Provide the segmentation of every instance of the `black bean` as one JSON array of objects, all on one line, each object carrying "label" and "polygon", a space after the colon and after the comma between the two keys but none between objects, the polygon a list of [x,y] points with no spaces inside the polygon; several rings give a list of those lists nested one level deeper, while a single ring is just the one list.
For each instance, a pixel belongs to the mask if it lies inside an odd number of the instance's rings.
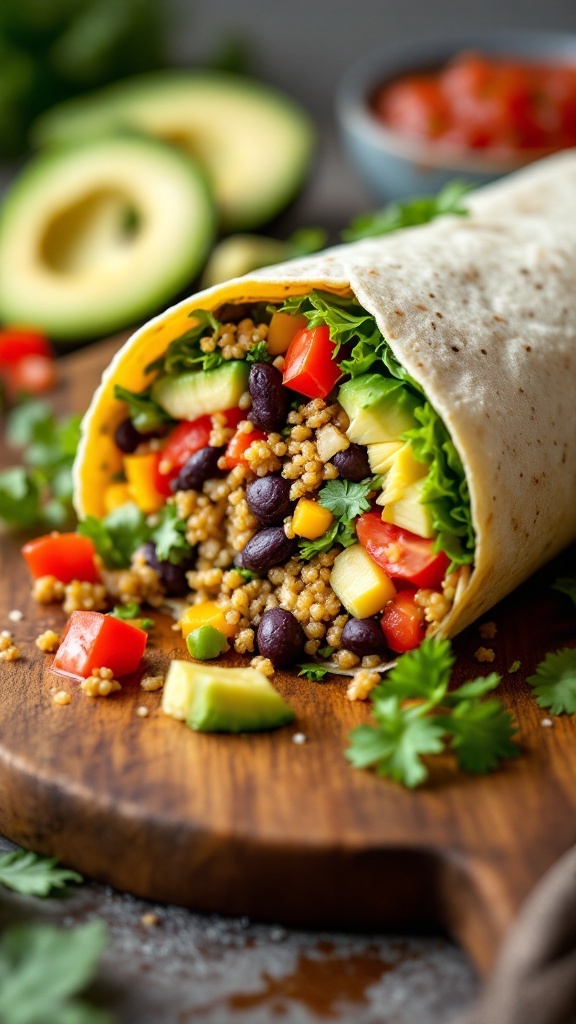
[{"label": "black bean", "polygon": [[242,567],[249,570],[263,574],[269,569],[286,561],[297,551],[297,539],[291,539],[287,538],[282,527],[272,526],[257,532],[246,545],[242,552]]},{"label": "black bean", "polygon": [[367,455],[366,447],[353,443],[343,451],[336,453],[331,460],[337,469],[341,477],[352,482],[359,482],[372,475]]},{"label": "black bean", "polygon": [[386,641],[379,622],[372,618],[362,619],[350,618],[346,623],[343,630],[341,639],[343,647],[360,657],[372,655],[383,655],[387,650]]},{"label": "black bean", "polygon": [[146,563],[159,574],[162,584],[168,595],[179,597],[185,596],[190,591],[185,574],[194,567],[194,557],[189,558],[176,565],[166,560],[158,560],[155,544],[150,540],[143,545],[142,550]]},{"label": "black bean", "polygon": [[114,439],[117,447],[123,452],[127,454],[132,454],[145,439],[145,437],[137,431],[129,417],[120,423],[116,429]]},{"label": "black bean", "polygon": [[290,611],[279,608],[274,608],[264,612],[257,631],[257,643],[259,654],[271,660],[275,667],[284,668],[296,661],[303,654],[305,638],[302,628],[294,616]]},{"label": "black bean", "polygon": [[272,365],[264,363],[254,363],[251,368],[249,376],[249,390],[252,400],[252,407],[249,414],[250,421],[257,427],[268,432],[280,430],[285,426],[289,409],[291,394],[283,385],[281,372]]},{"label": "black bean", "polygon": [[200,490],[207,479],[217,476],[220,472],[217,464],[219,459],[225,451],[225,447],[205,447],[192,454],[181,470],[177,478],[171,482],[172,491]]},{"label": "black bean", "polygon": [[259,478],[247,485],[246,492],[247,503],[250,511],[262,524],[267,526],[280,524],[283,520],[292,511],[292,503],[289,496],[291,486],[290,482],[279,475],[269,474]]}]

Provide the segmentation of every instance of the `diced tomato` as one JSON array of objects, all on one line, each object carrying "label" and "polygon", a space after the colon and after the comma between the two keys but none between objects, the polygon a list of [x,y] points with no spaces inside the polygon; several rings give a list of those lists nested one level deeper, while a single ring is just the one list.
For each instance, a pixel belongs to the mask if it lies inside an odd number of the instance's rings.
[{"label": "diced tomato", "polygon": [[59,647],[51,667],[52,671],[58,672],[78,679],[87,678],[95,668],[110,668],[115,676],[122,676],[136,671],[143,655],[147,640],[146,632],[125,621],[94,611],[74,611],[67,624]]},{"label": "diced tomato", "polygon": [[10,395],[28,394],[35,395],[42,394],[54,388],[57,382],[56,364],[54,358],[41,355],[27,355],[20,359],[17,363],[8,365],[3,372],[4,381]]},{"label": "diced tomato", "polygon": [[432,588],[439,587],[451,562],[444,552],[434,552],[432,540],[422,538],[402,528],[382,521],[380,514],[374,510],[360,516],[356,522],[356,531],[359,541],[373,559],[384,569],[388,576],[399,579],[418,587]]},{"label": "diced tomato", "polygon": [[418,647],[425,637],[425,627],[422,611],[416,604],[414,598],[415,591],[409,590],[403,590],[398,592],[394,598],[386,607],[381,622],[382,629],[387,643],[391,650],[397,653],[401,653]]},{"label": "diced tomato", "polygon": [[[161,451],[159,466],[160,473],[172,480],[176,477],[191,455],[208,445],[213,424],[211,415],[204,415],[193,421],[183,421],[170,433]],[[224,411],[221,415],[225,417],[227,427],[235,429],[240,421],[246,417],[246,413],[238,407]]]},{"label": "diced tomato", "polygon": [[246,451],[254,441],[260,441],[265,440],[267,435],[260,430],[256,429],[249,433],[237,432],[228,443],[224,457],[227,469],[232,469],[239,465],[249,465],[245,456]]},{"label": "diced tomato", "polygon": [[283,383],[292,389],[310,398],[323,398],[331,392],[341,375],[341,370],[333,359],[335,344],[330,338],[329,329],[325,324],[314,328],[306,328],[299,330],[293,339],[286,353],[283,377]]},{"label": "diced tomato", "polygon": [[8,328],[0,331],[0,369],[14,365],[27,356],[42,356],[53,359],[54,353],[47,339],[43,333],[28,329]]},{"label": "diced tomato", "polygon": [[54,532],[30,541],[23,546],[21,550],[33,578],[37,579],[50,574],[63,583],[69,583],[74,579],[91,583],[99,581],[100,577],[95,560],[95,548],[91,539],[74,533],[62,533]]}]

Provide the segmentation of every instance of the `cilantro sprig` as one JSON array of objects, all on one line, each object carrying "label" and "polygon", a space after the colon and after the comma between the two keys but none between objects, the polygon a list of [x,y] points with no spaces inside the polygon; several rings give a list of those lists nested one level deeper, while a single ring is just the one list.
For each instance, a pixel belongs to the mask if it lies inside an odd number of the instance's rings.
[{"label": "cilantro sprig", "polygon": [[185,537],[186,522],[178,519],[176,506],[168,504],[162,507],[158,515],[158,523],[151,525],[136,504],[129,502],[114,510],[101,519],[94,516],[88,516],[78,524],[77,530],[80,534],[91,538],[98,554],[108,569],[121,569],[129,567],[133,553],[149,540],[155,542],[157,559],[178,564],[190,556],[192,550]]},{"label": "cilantro sprig", "polygon": [[533,689],[538,705],[545,708],[549,708],[551,714],[556,715],[563,713],[576,714],[576,648],[565,647],[547,655],[537,666],[534,674],[527,678],[527,682]]},{"label": "cilantro sprig", "polygon": [[435,196],[419,196],[403,202],[394,202],[379,210],[361,215],[354,220],[349,227],[342,232],[342,241],[349,242],[384,235],[400,229],[426,224],[438,217],[447,215],[466,216],[469,212],[463,204],[463,199],[473,186],[460,180],[449,181]]},{"label": "cilantro sprig", "polygon": [[329,482],[319,490],[318,498],[320,505],[332,512],[336,519],[349,522],[370,508],[370,502],[367,495],[372,491],[380,489],[382,479],[375,477],[356,482],[338,478]]},{"label": "cilantro sprig", "polygon": [[329,669],[318,664],[312,662],[310,663],[298,663],[297,667],[301,670],[297,674],[311,681],[318,682],[322,681],[329,671]]},{"label": "cilantro sprig", "polygon": [[494,673],[468,682],[453,691],[448,690],[454,660],[449,641],[428,638],[416,649],[401,656],[385,681],[372,691],[374,725],[361,725],[351,732],[347,757],[356,768],[374,767],[377,773],[411,788],[418,786],[428,778],[428,769],[422,758],[448,749],[453,752],[460,768],[471,773],[483,773],[496,767],[502,759],[516,756],[520,751],[513,739],[515,727],[512,717],[498,699],[484,699],[500,683],[500,676]]},{"label": "cilantro sprig", "polygon": [[338,544],[345,548],[350,546],[356,542],[356,536],[353,523],[335,520],[324,534],[319,538],[315,540],[301,540],[299,543],[299,557],[305,561],[309,561],[317,555],[329,551],[334,545]]},{"label": "cilantro sprig", "polygon": [[59,868],[56,859],[43,857],[30,851],[16,850],[0,856],[0,884],[23,895],[42,897],[47,897],[57,890],[64,890],[69,883],[82,883],[82,876],[71,870]]},{"label": "cilantro sprig", "polygon": [[131,602],[124,605],[117,605],[107,614],[122,621],[138,620],[138,627],[148,632],[154,627],[154,621],[150,618],[142,616],[141,607],[137,602]]},{"label": "cilantro sprig", "polygon": [[31,401],[17,406],[8,417],[6,434],[9,445],[22,449],[22,465],[12,467],[0,473],[0,520],[11,526],[27,527],[60,528],[72,519],[72,467],[80,435],[80,417],[74,416],[57,419],[47,402]]},{"label": "cilantro sprig", "polygon": [[143,434],[152,433],[167,423],[172,422],[171,418],[158,404],[154,399],[150,387],[139,392],[133,392],[119,385],[115,385],[113,393],[116,400],[125,402],[128,409],[128,414],[136,430]]},{"label": "cilantro sprig", "polygon": [[16,1024],[112,1024],[113,1019],[108,1012],[94,1007],[78,997],[95,976],[100,958],[107,941],[107,930],[102,922],[96,921],[79,927],[64,930],[47,925],[21,925],[12,927],[3,934],[0,943],[0,1020]]}]

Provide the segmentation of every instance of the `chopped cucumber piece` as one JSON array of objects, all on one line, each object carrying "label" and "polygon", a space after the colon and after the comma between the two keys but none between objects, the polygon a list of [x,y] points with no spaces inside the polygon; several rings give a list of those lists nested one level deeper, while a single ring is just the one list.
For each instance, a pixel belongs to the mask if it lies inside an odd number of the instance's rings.
[{"label": "chopped cucumber piece", "polygon": [[247,362],[240,360],[231,360],[212,370],[206,372],[196,371],[183,374],[177,377],[163,377],[153,385],[152,394],[154,400],[174,419],[191,421],[202,415],[237,407],[241,396],[247,389],[250,366]]}]

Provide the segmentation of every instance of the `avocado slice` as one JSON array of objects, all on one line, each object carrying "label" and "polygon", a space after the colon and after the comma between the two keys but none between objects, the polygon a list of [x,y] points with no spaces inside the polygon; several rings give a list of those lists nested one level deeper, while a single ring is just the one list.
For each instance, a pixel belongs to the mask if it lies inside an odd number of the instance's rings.
[{"label": "avocado slice", "polygon": [[287,242],[258,235],[236,234],[222,240],[214,248],[203,272],[202,286],[207,288],[245,274],[265,266],[288,259],[293,255]]},{"label": "avocado slice", "polygon": [[352,442],[360,444],[369,444],[396,441],[400,439],[403,433],[416,425],[413,413],[414,409],[420,404],[417,398],[409,392],[402,381],[381,376],[377,374],[362,374],[344,383],[339,389],[338,400],[345,410],[350,420],[350,425],[346,433]]},{"label": "avocado slice", "polygon": [[192,280],[206,257],[215,229],[214,206],[202,172],[182,153],[158,141],[141,137],[111,137],[58,147],[31,160],[9,190],[0,209],[0,318],[8,322],[33,323],[56,338],[75,340],[108,333],[148,316]]},{"label": "avocado slice", "polygon": [[279,727],[293,720],[294,713],[263,674],[252,668],[217,668],[176,660],[171,663],[165,682],[162,701],[162,711],[180,720],[185,719],[188,725],[196,731],[219,732],[233,732],[258,731]]},{"label": "avocado slice", "polygon": [[223,226],[228,230],[248,230],[261,225],[277,214],[295,194],[303,181],[311,160],[314,133],[310,119],[296,104],[270,87],[242,76],[221,72],[164,71],[135,76],[81,98],[56,106],[36,122],[31,132],[34,144],[39,145],[100,134],[112,129],[127,128],[146,132],[179,147],[200,162],[212,183]]},{"label": "avocado slice", "polygon": [[152,398],[173,418],[179,420],[192,420],[202,415],[237,407],[241,396],[248,388],[250,364],[241,360],[230,360],[213,370],[207,371],[194,371],[177,376],[160,378],[152,387]]}]

